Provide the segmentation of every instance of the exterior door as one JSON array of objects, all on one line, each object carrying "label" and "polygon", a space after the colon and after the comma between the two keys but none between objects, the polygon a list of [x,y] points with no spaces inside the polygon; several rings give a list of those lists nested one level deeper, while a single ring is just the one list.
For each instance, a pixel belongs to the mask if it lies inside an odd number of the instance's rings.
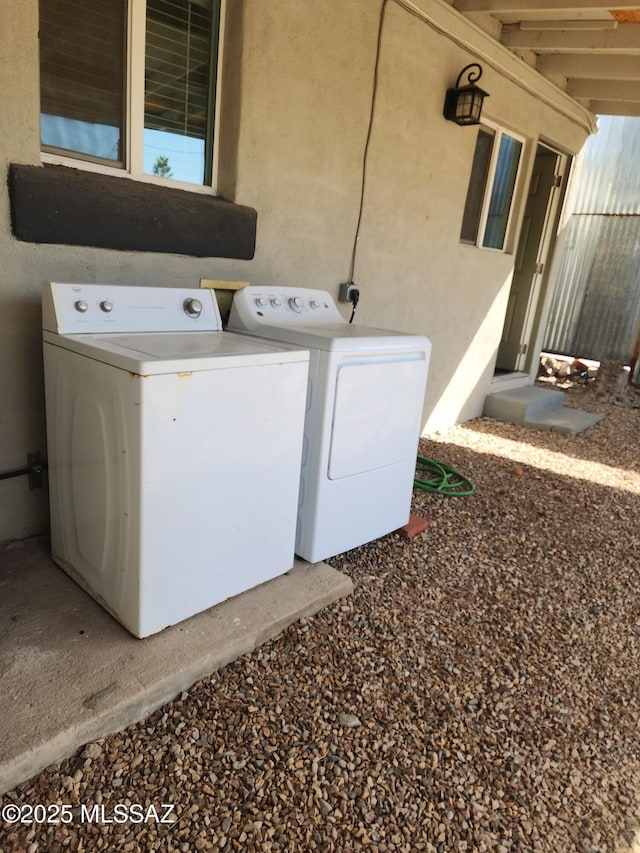
[{"label": "exterior door", "polygon": [[559,195],[559,184],[558,169],[561,155],[541,144],[538,144],[515,262],[513,278],[496,366],[499,371],[519,371],[525,368],[544,271],[545,261],[550,245],[550,226],[553,221]]}]

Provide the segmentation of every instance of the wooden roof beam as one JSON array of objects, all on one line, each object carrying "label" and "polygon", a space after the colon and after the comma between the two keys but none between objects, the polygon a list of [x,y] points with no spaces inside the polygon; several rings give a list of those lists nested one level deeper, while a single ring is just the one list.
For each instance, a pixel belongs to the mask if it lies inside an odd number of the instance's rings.
[{"label": "wooden roof beam", "polygon": [[526,49],[538,52],[608,52],[613,51],[640,54],[640,26],[633,24],[620,24],[617,29],[598,32],[567,29],[560,31],[550,31],[522,29],[511,29],[503,33],[501,40],[504,45],[511,49]]},{"label": "wooden roof beam", "polygon": [[574,98],[603,101],[628,101],[640,103],[640,85],[635,81],[610,80],[592,79],[568,79],[566,92]]},{"label": "wooden roof beam", "polygon": [[640,56],[623,56],[576,54],[559,54],[542,55],[537,58],[536,69],[545,76],[556,76],[568,78],[591,78],[625,80],[640,80]]},{"label": "wooden roof beam", "polygon": [[615,30],[618,26],[618,22],[612,19],[608,20],[600,18],[598,19],[584,19],[568,20],[564,19],[542,20],[523,20],[516,24],[506,24],[503,28],[503,32],[510,32],[519,30],[544,31],[573,30]]},{"label": "wooden roof beam", "polygon": [[591,101],[587,107],[596,115],[610,115],[625,116],[640,117],[640,103],[627,101],[608,101]]},{"label": "wooden roof beam", "polygon": [[618,9],[637,9],[639,5],[639,0],[612,0],[608,3],[601,0],[454,0],[454,8],[463,13],[474,12],[486,12],[494,14],[506,13],[513,14],[539,13],[543,11],[566,12],[568,18],[576,11],[585,12],[597,10],[608,12],[611,8]]}]

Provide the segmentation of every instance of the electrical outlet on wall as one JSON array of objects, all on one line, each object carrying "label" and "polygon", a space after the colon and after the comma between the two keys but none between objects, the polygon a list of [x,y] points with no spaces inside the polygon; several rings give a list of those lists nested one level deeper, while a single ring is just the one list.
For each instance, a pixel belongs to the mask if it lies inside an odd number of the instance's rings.
[{"label": "electrical outlet on wall", "polygon": [[355,293],[359,293],[359,288],[352,282],[345,283],[340,284],[338,300],[341,302],[352,303]]}]

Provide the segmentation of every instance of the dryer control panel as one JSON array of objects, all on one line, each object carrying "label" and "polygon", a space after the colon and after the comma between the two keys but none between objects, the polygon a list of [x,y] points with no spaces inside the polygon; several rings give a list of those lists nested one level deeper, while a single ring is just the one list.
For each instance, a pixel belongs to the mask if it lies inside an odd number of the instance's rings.
[{"label": "dryer control panel", "polygon": [[262,326],[301,326],[312,327],[333,326],[347,323],[340,313],[332,296],[325,291],[294,287],[258,286],[245,287],[235,293],[229,320],[229,328],[253,331]]},{"label": "dryer control panel", "polygon": [[218,331],[222,329],[220,315],[214,292],[208,289],[152,287],[105,284],[82,284],[47,282],[43,285],[42,303],[43,311],[43,330],[60,334],[196,331]]}]

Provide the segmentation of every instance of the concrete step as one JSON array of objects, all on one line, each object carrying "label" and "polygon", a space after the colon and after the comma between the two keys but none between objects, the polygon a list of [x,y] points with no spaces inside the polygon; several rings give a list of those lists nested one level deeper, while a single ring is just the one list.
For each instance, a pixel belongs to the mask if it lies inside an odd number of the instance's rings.
[{"label": "concrete step", "polygon": [[535,419],[525,421],[524,426],[537,429],[546,430],[575,435],[598,423],[604,416],[600,414],[588,412],[581,410],[564,407],[559,410],[555,410]]},{"label": "concrete step", "polygon": [[575,409],[569,409],[564,406],[564,392],[556,390],[543,388],[533,385],[498,391],[488,395],[485,400],[484,415],[499,420],[537,429],[548,430],[574,435],[599,422],[604,416]]},{"label": "concrete step", "polygon": [[535,419],[543,414],[557,409],[561,409],[564,405],[564,392],[543,388],[533,385],[528,385],[492,393],[488,395],[485,401],[484,414],[495,419],[521,424],[528,420]]}]

